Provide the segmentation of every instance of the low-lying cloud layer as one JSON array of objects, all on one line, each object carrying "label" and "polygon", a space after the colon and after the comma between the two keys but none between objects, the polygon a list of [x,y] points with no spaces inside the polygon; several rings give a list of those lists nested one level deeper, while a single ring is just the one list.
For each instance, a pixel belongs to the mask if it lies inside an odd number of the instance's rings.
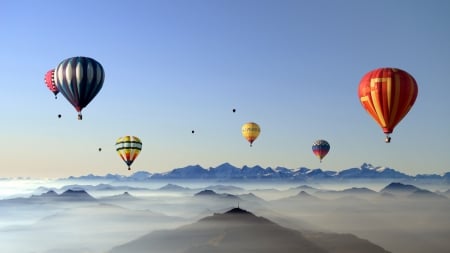
[{"label": "low-lying cloud layer", "polygon": [[[12,198],[0,200],[0,243],[4,252],[37,252],[41,253],[58,252],[106,252],[118,246],[126,244],[157,231],[179,231],[180,227],[195,224],[206,217],[214,217],[214,213],[224,213],[233,208],[238,206],[291,231],[297,231],[307,240],[315,239],[326,245],[326,235],[342,234],[339,240],[362,239],[393,253],[448,252],[450,245],[448,238],[450,234],[450,203],[448,191],[434,192],[421,187],[396,183],[375,189],[353,185],[339,189],[320,186],[253,185],[246,187],[239,185],[216,185],[195,186],[170,184],[153,188],[137,185],[118,186],[110,185],[75,185],[53,188],[48,184],[30,197]],[[226,235],[228,245],[221,245],[228,249],[233,234],[239,234],[239,229]],[[207,244],[195,249],[199,252],[213,250]],[[207,240],[224,242],[219,233]],[[190,252],[195,248],[188,248],[183,252]],[[324,252],[333,252],[323,247]],[[239,249],[238,242],[233,249]]]}]

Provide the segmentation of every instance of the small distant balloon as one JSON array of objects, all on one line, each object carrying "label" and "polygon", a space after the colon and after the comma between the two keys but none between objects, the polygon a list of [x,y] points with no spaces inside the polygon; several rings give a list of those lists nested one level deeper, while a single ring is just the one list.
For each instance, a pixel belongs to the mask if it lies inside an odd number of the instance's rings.
[{"label": "small distant balloon", "polygon": [[119,138],[116,142],[115,147],[116,145],[116,150],[118,154],[126,164],[128,166],[128,170],[131,170],[131,166],[134,161],[140,153],[142,149],[142,143],[140,139],[138,137],[134,136],[124,136]]},{"label": "small distant balloon", "polygon": [[101,152],[102,150],[102,148],[98,148],[98,151]]},{"label": "small distant balloon", "polygon": [[322,159],[326,156],[330,149],[330,144],[325,140],[318,140],[313,143],[312,150],[315,156],[316,155],[319,159],[321,163],[322,161]]},{"label": "small distant balloon", "polygon": [[60,114],[56,115],[59,117],[57,118],[61,118],[62,115]]},{"label": "small distant balloon", "polygon": [[192,130],[191,133],[194,134],[195,132],[196,131]]},{"label": "small distant balloon", "polygon": [[233,109],[232,112],[235,113],[236,111],[236,109]]},{"label": "small distant balloon", "polygon": [[248,122],[243,125],[241,129],[243,137],[250,143],[250,147],[252,147],[253,142],[256,140],[259,135],[261,130],[260,129],[259,125],[253,122]]}]

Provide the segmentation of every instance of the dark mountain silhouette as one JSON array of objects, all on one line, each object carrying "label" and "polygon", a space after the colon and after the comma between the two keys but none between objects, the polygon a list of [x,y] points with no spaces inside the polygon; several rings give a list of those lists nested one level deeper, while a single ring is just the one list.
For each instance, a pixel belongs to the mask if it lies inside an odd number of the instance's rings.
[{"label": "dark mountain silhouette", "polygon": [[99,191],[146,191],[150,190],[148,188],[134,187],[123,185],[118,186],[107,184],[102,184],[104,183],[95,185],[77,184],[73,184],[62,186],[62,187],[58,189],[53,187],[50,188],[46,187],[38,187],[34,192],[37,194],[46,192],[50,191],[63,192],[69,190],[79,191],[83,190],[88,192]]},{"label": "dark mountain silhouette", "polygon": [[32,195],[29,197],[23,197],[1,200],[0,201],[0,207],[10,208],[17,209],[29,209],[37,211],[42,210],[47,208],[51,208],[51,210],[56,210],[60,208],[66,208],[69,206],[78,205],[82,206],[87,205],[98,202],[96,199],[83,190],[79,191],[68,190],[63,193],[59,194],[52,190],[38,195]]},{"label": "dark mountain silhouette", "polygon": [[72,190],[70,189],[64,192],[59,195],[59,200],[68,201],[95,201],[97,200],[85,191],[83,190]]},{"label": "dark mountain silhouette", "polygon": [[70,189],[58,195],[55,191],[51,190],[45,193],[43,193],[39,195],[33,195],[29,198],[22,198],[23,202],[30,203],[46,203],[56,201],[79,202],[92,202],[97,200],[85,191],[83,190],[72,190]]},{"label": "dark mountain silhouette", "polygon": [[421,189],[413,185],[398,183],[400,182],[394,182],[392,183],[391,183],[385,187],[379,192],[384,193],[389,193],[395,195],[400,195],[411,194],[416,191]]},{"label": "dark mountain silhouette", "polygon": [[165,191],[186,191],[191,189],[189,188],[184,187],[174,184],[169,183],[165,185],[164,186],[159,188],[158,190]]},{"label": "dark mountain silhouette", "polygon": [[58,195],[55,191],[51,190],[47,192],[40,195],[40,197],[48,198],[57,197]]},{"label": "dark mountain silhouette", "polygon": [[303,190],[302,190],[297,193],[297,194],[277,199],[269,201],[269,202],[278,206],[279,207],[283,206],[284,207],[291,207],[294,205],[304,204],[307,203],[311,204],[312,203],[319,203],[323,201],[324,200]]},{"label": "dark mountain silhouette", "polygon": [[316,194],[323,195],[335,195],[339,196],[352,195],[358,196],[359,195],[374,195],[378,194],[377,192],[365,187],[354,187],[350,188],[342,190],[320,190],[316,191]]},{"label": "dark mountain silhouette", "polygon": [[113,248],[109,253],[141,253],[145,252],[162,253],[176,252],[185,253],[222,253],[237,252],[244,253],[248,252],[269,253],[297,253],[301,252],[316,253],[341,253],[345,252],[386,253],[383,249],[369,242],[350,235],[345,235],[314,233],[305,236],[303,232],[285,228],[265,218],[256,216],[250,212],[240,208],[234,208],[222,214],[216,214],[204,218],[195,223],[181,227],[175,230],[155,231],[128,243]]},{"label": "dark mountain silhouette", "polygon": [[56,200],[60,197],[59,196],[55,191],[51,190],[48,191],[39,195],[33,195],[29,198],[32,200]]}]

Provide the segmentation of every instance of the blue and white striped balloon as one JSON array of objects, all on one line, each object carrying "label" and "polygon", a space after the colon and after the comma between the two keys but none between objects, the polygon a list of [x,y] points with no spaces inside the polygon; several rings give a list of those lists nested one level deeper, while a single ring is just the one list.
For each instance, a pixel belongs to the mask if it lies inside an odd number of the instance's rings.
[{"label": "blue and white striped balloon", "polygon": [[78,119],[82,119],[81,111],[89,104],[102,88],[105,76],[104,70],[101,64],[92,58],[86,57],[73,57],[64,60],[55,68],[55,84],[60,92],[75,108],[78,113]]}]

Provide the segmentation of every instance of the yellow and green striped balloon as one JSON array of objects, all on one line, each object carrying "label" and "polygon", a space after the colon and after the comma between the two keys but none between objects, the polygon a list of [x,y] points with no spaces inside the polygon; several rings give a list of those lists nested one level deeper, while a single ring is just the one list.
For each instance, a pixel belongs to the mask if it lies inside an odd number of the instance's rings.
[{"label": "yellow and green striped balloon", "polygon": [[116,150],[122,159],[127,165],[129,171],[131,168],[131,166],[134,161],[140,153],[142,149],[142,143],[140,139],[138,137],[134,136],[124,136],[119,138],[116,142],[115,147],[116,145]]}]

